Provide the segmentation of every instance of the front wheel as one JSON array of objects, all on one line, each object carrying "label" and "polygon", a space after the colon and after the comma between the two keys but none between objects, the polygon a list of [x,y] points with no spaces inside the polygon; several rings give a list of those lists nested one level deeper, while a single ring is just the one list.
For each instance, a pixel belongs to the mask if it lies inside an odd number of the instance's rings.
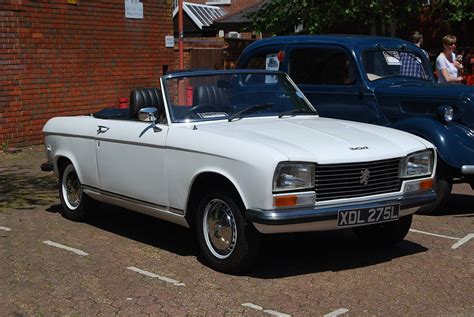
[{"label": "front wheel", "polygon": [[446,179],[438,178],[434,188],[437,195],[436,201],[428,205],[422,207],[416,212],[419,214],[429,215],[430,214],[435,214],[440,211],[441,208],[447,201],[452,189],[452,179]]},{"label": "front wheel", "polygon": [[402,241],[407,234],[411,226],[412,220],[412,215],[408,215],[403,217],[396,221],[360,227],[357,227],[353,229],[358,238],[365,243],[376,246],[390,246]]},{"label": "front wheel", "polygon": [[240,200],[235,198],[229,194],[220,192],[216,190],[211,192],[203,197],[199,203],[196,215],[196,231],[198,243],[204,260],[212,269],[226,273],[238,273],[247,270],[252,264],[257,255],[260,242],[260,235],[252,225],[247,223],[243,215],[244,209]]},{"label": "front wheel", "polygon": [[75,169],[72,163],[68,163],[60,174],[59,187],[59,194],[62,206],[62,215],[69,220],[78,221],[84,221],[87,217],[90,211],[94,206],[94,201],[89,197],[83,193],[82,186]]}]

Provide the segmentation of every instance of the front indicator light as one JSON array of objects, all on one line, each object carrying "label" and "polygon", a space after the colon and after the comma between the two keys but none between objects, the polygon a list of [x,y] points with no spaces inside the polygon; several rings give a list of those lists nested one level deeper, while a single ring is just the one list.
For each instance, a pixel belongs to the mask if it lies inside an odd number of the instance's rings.
[{"label": "front indicator light", "polygon": [[306,193],[288,194],[281,194],[273,196],[273,204],[275,208],[289,207],[310,206],[314,206],[316,201],[316,196],[314,192],[304,192]]},{"label": "front indicator light", "polygon": [[433,179],[428,179],[426,180],[411,182],[406,185],[405,192],[409,192],[424,191],[429,190],[433,188]]},{"label": "front indicator light", "polygon": [[274,206],[277,207],[287,207],[296,206],[297,202],[297,196],[295,195],[291,195],[293,196],[280,196],[274,197]]},{"label": "front indicator light", "polygon": [[431,179],[427,180],[425,180],[420,182],[420,190],[428,190],[433,188],[433,180]]}]

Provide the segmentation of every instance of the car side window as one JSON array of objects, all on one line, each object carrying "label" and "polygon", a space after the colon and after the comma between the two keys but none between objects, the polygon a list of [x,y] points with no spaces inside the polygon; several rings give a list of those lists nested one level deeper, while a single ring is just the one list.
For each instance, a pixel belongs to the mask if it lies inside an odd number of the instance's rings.
[{"label": "car side window", "polygon": [[343,50],[339,48],[311,48],[305,47],[295,49],[290,53],[289,72],[290,76],[296,84],[327,85],[350,85],[355,83],[355,69],[352,61],[347,53]]},{"label": "car side window", "polygon": [[279,52],[275,51],[264,51],[256,54],[251,57],[247,62],[244,67],[246,69],[260,69],[264,70],[267,69],[267,60],[268,56],[275,55]]}]

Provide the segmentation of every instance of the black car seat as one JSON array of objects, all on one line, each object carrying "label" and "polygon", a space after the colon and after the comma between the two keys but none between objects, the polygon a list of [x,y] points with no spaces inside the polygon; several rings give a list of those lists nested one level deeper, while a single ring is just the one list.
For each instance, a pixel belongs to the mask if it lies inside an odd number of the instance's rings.
[{"label": "black car seat", "polygon": [[228,107],[229,104],[226,93],[222,89],[215,86],[209,85],[200,86],[194,87],[193,96],[193,106],[204,105],[208,105],[215,106],[217,109],[224,110]]},{"label": "black car seat", "polygon": [[154,107],[158,109],[158,113],[157,117],[161,117],[164,113],[164,105],[161,92],[159,88],[136,88],[131,91],[130,99],[129,114],[129,119],[138,119],[138,113],[140,109],[150,107]]}]

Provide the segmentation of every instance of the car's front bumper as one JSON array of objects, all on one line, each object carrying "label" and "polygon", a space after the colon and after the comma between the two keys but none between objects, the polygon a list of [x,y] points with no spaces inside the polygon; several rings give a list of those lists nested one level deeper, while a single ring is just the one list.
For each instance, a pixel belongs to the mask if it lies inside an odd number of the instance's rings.
[{"label": "car's front bumper", "polygon": [[462,166],[461,170],[462,174],[467,175],[474,175],[474,165],[465,165],[463,166]]},{"label": "car's front bumper", "polygon": [[399,216],[402,217],[416,212],[422,206],[432,203],[436,200],[436,196],[435,191],[431,190],[422,193],[408,194],[382,199],[377,199],[354,203],[348,203],[311,207],[305,207],[275,210],[263,210],[247,209],[246,216],[249,221],[253,223],[258,231],[265,234],[312,231],[323,231],[328,230],[343,229],[348,227],[338,227],[337,219],[339,210],[355,209],[362,208],[375,208],[390,205],[399,204],[400,208]]}]

